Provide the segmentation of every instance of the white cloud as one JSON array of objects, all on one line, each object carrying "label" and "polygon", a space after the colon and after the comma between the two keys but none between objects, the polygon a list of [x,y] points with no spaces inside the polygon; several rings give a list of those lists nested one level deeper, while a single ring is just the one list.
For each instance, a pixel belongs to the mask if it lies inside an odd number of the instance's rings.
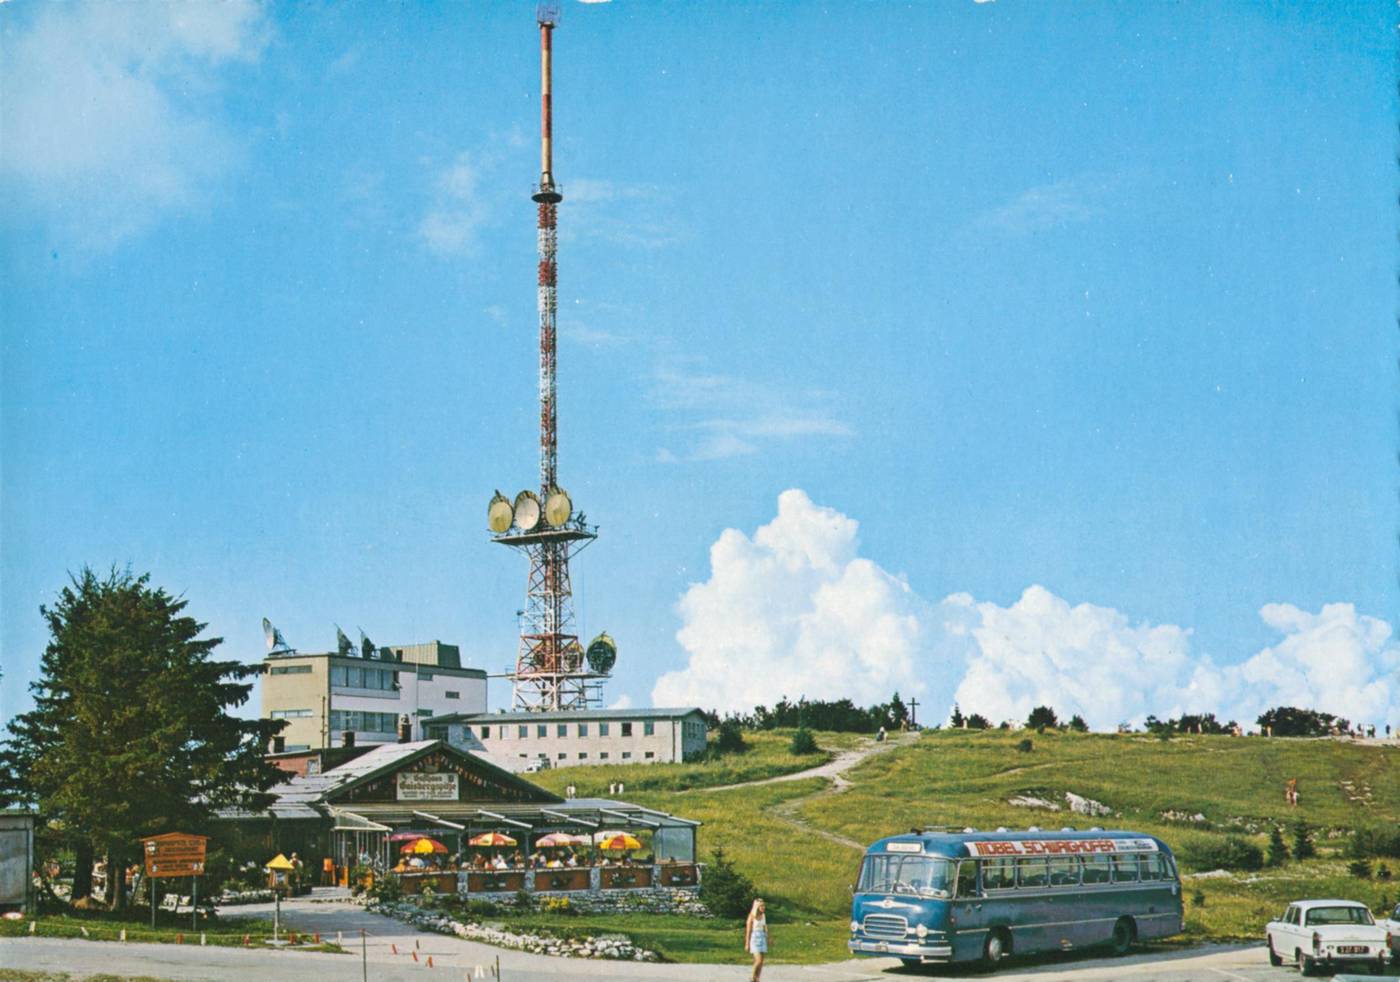
[{"label": "white cloud", "polygon": [[1099,213],[1099,209],[1090,204],[1086,191],[1078,182],[1063,181],[1028,189],[1004,204],[982,215],[977,224],[1012,234],[1021,235],[1048,230],[1059,226],[1087,221]]},{"label": "white cloud", "polygon": [[147,4],[52,4],[35,6],[32,20],[6,38],[6,55],[0,73],[0,131],[5,135],[0,170],[17,192],[16,203],[35,210],[53,234],[83,248],[107,249],[152,225],[165,214],[198,204],[239,153],[236,142],[219,122],[217,101],[222,69],[230,63],[255,61],[269,40],[262,8],[254,3],[231,0],[225,3]]},{"label": "white cloud", "polygon": [[1361,723],[1400,719],[1400,650],[1386,621],[1358,614],[1351,604],[1328,604],[1315,614],[1287,604],[1266,604],[1259,616],[1283,638],[1238,664],[1222,665],[1194,650],[1191,630],[1172,624],[1133,623],[1122,611],[1092,604],[1072,604],[1035,584],[1007,607],[954,592],[935,605],[922,599],[905,580],[858,554],[857,522],[838,512],[817,506],[799,489],[780,495],[777,516],[750,536],[729,528],[710,549],[711,578],[690,587],[677,605],[682,624],[676,638],[689,657],[684,668],[661,675],[652,693],[656,705],[696,705],[730,711],[773,702],[782,696],[833,699],[846,696],[863,705],[887,699],[894,689],[925,703],[924,720],[944,718],[953,701],[994,721],[1024,720],[1035,705],[1051,705],[1063,719],[1080,713],[1094,729],[1112,729],[1118,723],[1207,711],[1250,726],[1263,710],[1282,704],[1326,711]]},{"label": "white cloud", "polygon": [[633,702],[629,695],[624,694],[619,696],[607,708],[616,710],[632,708]]},{"label": "white cloud", "polygon": [[480,165],[470,152],[462,152],[436,176],[433,204],[420,223],[419,236],[431,251],[446,256],[470,253],[477,247],[477,233],[489,216],[489,206],[480,191]]}]

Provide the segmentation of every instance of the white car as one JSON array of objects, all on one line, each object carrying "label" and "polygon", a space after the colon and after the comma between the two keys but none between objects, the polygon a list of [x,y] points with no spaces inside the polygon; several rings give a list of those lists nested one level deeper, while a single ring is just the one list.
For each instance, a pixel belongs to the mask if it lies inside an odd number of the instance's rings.
[{"label": "white car", "polygon": [[1324,968],[1329,970],[1342,963],[1360,963],[1380,974],[1389,955],[1389,939],[1386,928],[1377,923],[1364,903],[1342,900],[1308,900],[1291,903],[1282,916],[1266,925],[1266,938],[1270,963],[1277,966],[1287,961],[1297,964],[1303,975],[1311,975]]},{"label": "white car", "polygon": [[1388,919],[1380,919],[1376,923],[1388,932],[1390,939],[1391,959],[1393,963],[1400,962],[1400,904],[1397,904]]}]

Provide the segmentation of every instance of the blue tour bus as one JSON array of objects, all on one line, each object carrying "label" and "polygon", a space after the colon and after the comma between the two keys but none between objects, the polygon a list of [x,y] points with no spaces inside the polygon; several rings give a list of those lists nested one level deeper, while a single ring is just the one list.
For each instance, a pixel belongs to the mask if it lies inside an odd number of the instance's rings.
[{"label": "blue tour bus", "polygon": [[1171,850],[1160,839],[1139,833],[1098,829],[1046,831],[1033,828],[1022,831],[920,831],[878,840],[867,849],[853,893],[849,949],[857,955],[898,956],[908,965],[981,960],[994,964],[1007,956],[1106,944],[1123,953],[1135,940],[1170,936],[1184,929],[1181,887]]}]

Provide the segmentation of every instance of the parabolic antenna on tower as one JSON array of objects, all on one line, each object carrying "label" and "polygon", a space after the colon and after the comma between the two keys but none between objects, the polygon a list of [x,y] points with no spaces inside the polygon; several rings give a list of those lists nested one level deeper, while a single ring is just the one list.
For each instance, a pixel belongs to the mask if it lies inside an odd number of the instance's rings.
[{"label": "parabolic antenna on tower", "polygon": [[566,491],[556,487],[551,490],[546,499],[544,507],[544,518],[549,526],[557,528],[566,524],[572,515],[572,503]]},{"label": "parabolic antenna on tower", "polygon": [[589,666],[596,674],[607,674],[615,664],[617,655],[616,645],[614,640],[604,631],[594,639],[587,648],[586,655]]},{"label": "parabolic antenna on tower", "polygon": [[508,530],[514,522],[514,510],[509,500],[497,490],[488,506],[488,528],[494,533],[500,534]]},{"label": "parabolic antenna on tower", "polygon": [[541,509],[538,497],[532,492],[528,490],[523,490],[517,496],[514,503],[514,516],[516,524],[522,531],[531,531],[538,525],[541,515]]}]

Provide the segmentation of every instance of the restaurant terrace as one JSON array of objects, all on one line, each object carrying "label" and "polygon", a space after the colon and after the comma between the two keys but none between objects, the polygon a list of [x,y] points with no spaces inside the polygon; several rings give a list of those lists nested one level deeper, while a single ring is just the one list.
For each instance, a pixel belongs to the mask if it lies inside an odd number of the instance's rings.
[{"label": "restaurant terrace", "polygon": [[265,811],[225,810],[219,816],[243,837],[256,837],[265,849],[297,855],[310,872],[326,871],[336,884],[348,885],[352,877],[397,876],[405,892],[420,893],[426,884],[435,892],[474,894],[633,891],[698,887],[700,871],[695,859],[697,822],[616,799],[564,799],[475,755],[435,739],[378,746],[321,773],[299,775],[271,790],[276,798]]}]

